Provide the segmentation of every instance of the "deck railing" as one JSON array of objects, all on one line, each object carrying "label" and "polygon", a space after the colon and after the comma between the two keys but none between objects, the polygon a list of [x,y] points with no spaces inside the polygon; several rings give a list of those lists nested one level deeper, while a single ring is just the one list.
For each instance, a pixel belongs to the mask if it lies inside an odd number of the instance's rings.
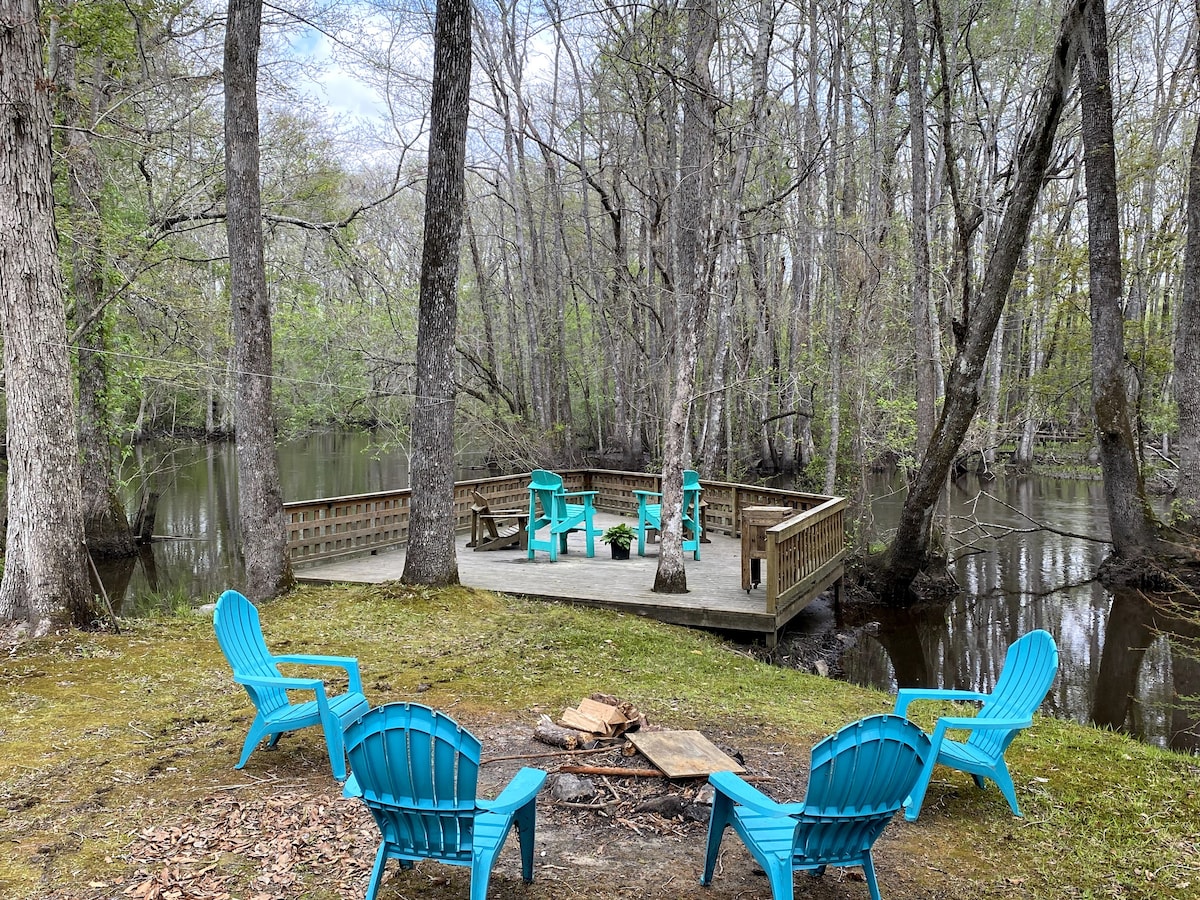
[{"label": "deck railing", "polygon": [[[717,481],[701,480],[705,532],[739,536],[742,510],[749,506],[791,507],[797,514],[767,530],[766,574],[763,582],[769,613],[799,594],[823,588],[840,576],[844,553],[846,499],[842,498]],[[410,493],[408,489],[287,503],[284,507],[290,557],[294,565],[323,561],[346,554],[372,553],[407,543]],[[567,490],[595,490],[597,509],[624,516],[636,516],[637,505],[633,490],[660,490],[661,475],[596,469],[559,470]],[[492,511],[507,509],[525,510],[528,505],[528,474],[514,475],[455,482],[453,506],[457,531],[469,529],[474,491],[486,498]]]},{"label": "deck railing", "polygon": [[796,597],[803,595],[811,596],[825,589],[842,577],[845,554],[845,525],[844,516],[848,501],[844,498],[833,497],[766,530],[766,610],[772,614]]}]

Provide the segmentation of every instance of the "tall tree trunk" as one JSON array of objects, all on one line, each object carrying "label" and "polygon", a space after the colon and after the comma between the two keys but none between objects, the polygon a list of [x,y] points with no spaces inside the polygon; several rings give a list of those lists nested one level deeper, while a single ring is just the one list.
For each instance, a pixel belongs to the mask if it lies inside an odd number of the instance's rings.
[{"label": "tall tree trunk", "polygon": [[1016,471],[1027,471],[1032,467],[1034,444],[1041,408],[1036,388],[1036,379],[1044,365],[1044,337],[1046,312],[1043,308],[1044,304],[1038,298],[1029,304],[1026,316],[1026,359],[1024,366],[1025,395],[1020,418],[1021,431],[1017,438],[1012,463]]},{"label": "tall tree trunk", "polygon": [[929,202],[925,90],[921,67],[921,52],[914,0],[902,0],[903,42],[908,84],[910,146],[912,154],[912,249],[913,259],[911,320],[915,347],[917,426],[917,457],[924,453],[934,429],[937,385],[930,296]]},{"label": "tall tree trunk", "polygon": [[1084,40],[1079,66],[1082,135],[1085,154],[1085,177],[1088,218],[1089,277],[1092,336],[1092,402],[1098,436],[1103,483],[1115,556],[1135,560],[1152,548],[1156,541],[1152,514],[1146,499],[1143,479],[1137,456],[1126,394],[1124,328],[1121,304],[1123,290],[1111,88],[1105,0],[1088,0],[1084,13]]},{"label": "tall tree trunk", "polygon": [[[730,349],[731,323],[738,282],[738,246],[749,246],[754,239],[750,222],[744,214],[744,197],[752,151],[762,143],[762,109],[766,100],[770,54],[775,24],[776,6],[773,0],[759,0],[756,13],[757,35],[751,69],[752,86],[749,109],[738,130],[738,142],[732,173],[722,204],[723,214],[714,227],[717,234],[716,256],[717,260],[717,331],[713,341],[706,396],[706,408],[700,441],[701,469],[706,475],[713,472],[724,448],[722,423],[724,419]],[[787,398],[787,394],[776,393],[777,397]]]},{"label": "tall tree trunk", "polygon": [[78,47],[59,41],[55,78],[66,135],[66,161],[72,242],[72,289],[76,322],[80,330],[78,362],[79,441],[85,533],[88,549],[94,556],[106,558],[133,556],[136,552],[132,531],[114,483],[113,428],[108,408],[109,328],[103,303],[103,264],[101,241],[102,178],[98,156],[92,140],[98,115],[104,77],[102,60],[94,60],[94,86],[86,107],[77,75]]},{"label": "tall tree trunk", "polygon": [[[1180,298],[1176,315],[1174,349],[1174,389],[1177,400],[1178,422],[1176,445],[1179,461],[1179,475],[1174,494],[1176,524],[1194,533],[1200,532],[1200,127],[1197,127],[1191,148],[1186,199],[1186,238]],[[1200,80],[1200,43],[1196,50],[1196,73]],[[1194,3],[1196,14],[1200,17],[1200,0]]]},{"label": "tall tree trunk", "polygon": [[826,261],[825,284],[830,377],[827,398],[829,417],[823,490],[831,495],[836,486],[841,436],[840,429],[842,394],[842,343],[844,338],[841,318],[842,284],[839,272],[837,182],[838,155],[843,152],[838,126],[839,107],[842,102],[843,38],[839,21],[830,63],[830,83],[827,115],[829,138],[825,165],[826,213],[823,256]]},{"label": "tall tree trunk", "polygon": [[43,75],[37,0],[0,0],[0,193],[0,325],[3,331],[4,384],[6,397],[8,473],[7,477],[8,519],[3,577],[0,583],[0,621],[18,623],[35,636],[61,625],[94,626],[97,615],[87,577],[77,433],[67,344],[65,302],[58,261],[51,175],[51,122],[50,83]]},{"label": "tall tree trunk", "polygon": [[257,95],[257,71],[261,29],[261,0],[229,0],[226,31],[224,77],[225,101],[226,226],[229,254],[236,390],[236,437],[241,545],[245,564],[246,592],[252,599],[266,599],[290,588],[294,581],[287,552],[272,399],[272,325],[265,273],[259,170],[259,125]]},{"label": "tall tree trunk", "polygon": [[471,68],[471,6],[469,0],[439,0],[434,37],[434,67],[431,101],[429,154],[420,285],[416,385],[412,425],[411,498],[409,540],[402,580],[409,584],[445,585],[458,583],[453,506],[455,390],[453,356],[457,314],[457,283],[464,196],[464,168]]},{"label": "tall tree trunk", "polygon": [[702,280],[698,274],[707,267],[708,248],[704,245],[708,233],[715,120],[715,107],[709,65],[716,34],[717,14],[715,0],[690,0],[687,11],[682,131],[681,137],[678,218],[679,249],[675,293],[674,369],[671,398],[663,442],[662,505],[660,547],[653,591],[665,593],[685,593],[687,589],[682,548],[682,482],[698,351],[698,334],[706,306],[701,300]]},{"label": "tall tree trunk", "polygon": [[896,533],[883,561],[878,588],[883,597],[893,603],[909,603],[911,582],[932,562],[931,549],[933,512],[951,466],[981,400],[981,381],[992,338],[1024,246],[1079,53],[1084,0],[1073,0],[1066,10],[1043,83],[1031,129],[1018,149],[1014,163],[1018,174],[986,266],[980,293],[967,311],[962,334],[951,368],[942,413],[915,479],[910,486],[898,522]]}]

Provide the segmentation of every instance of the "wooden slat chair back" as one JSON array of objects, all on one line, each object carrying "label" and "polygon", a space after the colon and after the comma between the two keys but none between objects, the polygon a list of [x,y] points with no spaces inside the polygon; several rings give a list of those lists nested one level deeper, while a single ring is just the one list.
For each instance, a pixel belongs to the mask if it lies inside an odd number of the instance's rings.
[{"label": "wooden slat chair back", "polygon": [[768,875],[774,900],[793,900],[793,871],[801,870],[822,874],[827,866],[862,866],[872,900],[880,900],[871,848],[908,795],[932,751],[928,737],[915,724],[895,715],[877,715],[852,723],[819,742],[812,750],[810,781],[803,803],[777,803],[729,771],[711,774],[714,796],[702,884],[711,884],[724,831],[732,827]]},{"label": "wooden slat chair back", "polygon": [[[682,546],[683,552],[692,552],[695,560],[700,560],[700,545],[702,537],[701,511],[700,504],[701,486],[698,473],[693,470],[683,470],[683,498],[682,503],[683,527],[687,533]],[[661,492],[634,490],[634,494],[638,499],[638,556],[644,556],[648,533],[661,531]]]},{"label": "wooden slat chair back", "polygon": [[[594,524],[594,501],[597,491],[566,492],[560,475],[544,470],[533,470],[529,487],[529,512],[527,549],[528,559],[534,559],[537,550],[547,551],[551,561],[556,561],[559,553],[566,553],[569,532],[582,530],[585,536],[586,554],[589,558],[595,555],[594,539],[602,533]],[[546,537],[538,537],[538,531],[546,530]]]},{"label": "wooden slat chair back", "polygon": [[[1058,669],[1058,649],[1052,636],[1044,630],[1034,630],[1015,641],[1008,649],[1003,667],[994,689],[989,693],[943,689],[900,689],[893,712],[904,716],[910,704],[917,700],[956,701],[977,701],[983,703],[974,717],[939,717],[932,738],[934,755],[928,760],[906,809],[906,818],[914,822],[919,814],[935,765],[941,764],[970,774],[978,787],[983,788],[986,779],[994,780],[1008,802],[1014,815],[1021,816],[1012,778],[1005,760],[1005,753],[1018,732],[1032,725],[1034,715],[1051,688]],[[951,740],[945,733],[964,729],[970,733],[965,741]]]},{"label": "wooden slat chair back", "polygon": [[447,715],[415,703],[391,703],[370,710],[347,728],[346,742],[352,773],[344,789],[345,797],[358,797],[368,806],[382,837],[365,897],[369,900],[376,896],[388,858],[396,858],[405,869],[421,858],[471,867],[471,900],[484,899],[495,858],[515,823],[521,847],[523,879],[532,882],[536,796],[546,777],[545,771],[523,767],[493,802],[476,798],[481,742]]},{"label": "wooden slat chair back", "polygon": [[507,510],[493,512],[490,508],[487,499],[477,492],[473,490],[471,538],[468,545],[476,551],[500,550],[515,547],[525,548],[527,515],[523,511]]},{"label": "wooden slat chair back", "polygon": [[[272,656],[264,641],[258,609],[240,593],[230,590],[219,596],[214,615],[214,628],[218,642],[233,671],[235,682],[243,686],[257,710],[235,768],[242,769],[256,747],[266,737],[272,749],[284,733],[315,725],[322,726],[334,776],[340,780],[347,776],[342,739],[344,724],[365,712],[369,705],[364,695],[357,659],[350,657],[307,655]],[[279,663],[344,669],[348,680],[348,691],[330,696],[322,679],[283,677]],[[313,699],[294,703],[289,692],[312,692]]]}]

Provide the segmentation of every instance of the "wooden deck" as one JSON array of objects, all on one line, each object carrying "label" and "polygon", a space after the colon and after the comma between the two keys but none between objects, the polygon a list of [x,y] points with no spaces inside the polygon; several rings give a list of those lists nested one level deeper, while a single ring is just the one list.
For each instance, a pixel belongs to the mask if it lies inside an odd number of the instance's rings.
[{"label": "wooden deck", "polygon": [[[626,561],[612,561],[609,548],[597,539],[595,558],[587,559],[582,536],[571,535],[568,553],[553,564],[543,551],[530,560],[522,549],[477,552],[467,546],[475,495],[483,497],[494,510],[528,508],[528,474],[456,482],[453,491],[460,581],[465,585],[517,595],[617,609],[689,626],[755,633],[773,647],[780,632],[799,611],[828,588],[840,589],[845,551],[844,498],[702,479],[703,523],[705,537],[699,562],[684,554],[689,594],[655,594],[652,589],[657,561],[657,545],[648,545],[646,557]],[[312,583],[378,583],[402,577],[408,532],[409,492],[404,489],[368,494],[285,503],[291,561],[299,580]],[[623,521],[636,526],[635,490],[660,490],[658,475],[581,468],[562,472],[567,489],[595,492],[596,526],[601,529]],[[749,528],[747,540],[760,564],[761,586],[748,593],[743,587],[742,524]]]},{"label": "wooden deck", "polygon": [[[717,533],[701,546],[701,560],[684,555],[689,593],[681,595],[660,594],[652,591],[657,561],[658,544],[647,544],[646,557],[637,557],[635,540],[629,560],[612,560],[609,547],[596,538],[596,556],[587,559],[583,535],[574,533],[569,538],[568,553],[552,563],[544,551],[529,560],[524,549],[477,552],[466,546],[469,534],[460,534],[456,545],[460,582],[467,586],[538,599],[560,601],[624,611],[686,626],[756,633],[771,647],[786,624],[821,591],[807,593],[772,613],[768,612],[764,587],[759,586],[748,593],[741,588],[740,540]],[[400,548],[371,555],[346,558],[297,569],[297,578],[304,583],[378,583],[401,578],[406,550]],[[595,522],[602,529],[622,521],[636,528],[636,520],[598,511]]]}]

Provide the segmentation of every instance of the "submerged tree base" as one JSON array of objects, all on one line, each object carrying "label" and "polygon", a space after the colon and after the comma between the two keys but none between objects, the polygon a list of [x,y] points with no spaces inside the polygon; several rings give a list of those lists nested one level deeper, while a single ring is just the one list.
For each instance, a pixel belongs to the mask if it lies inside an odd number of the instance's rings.
[{"label": "submerged tree base", "polygon": [[897,591],[888,577],[888,554],[884,553],[857,554],[846,561],[847,581],[856,583],[858,589],[855,593],[859,605],[882,605],[896,607],[911,607],[922,603],[945,601],[961,592],[961,587],[949,569],[947,558],[941,554],[930,558],[926,565],[903,590]]},{"label": "submerged tree base", "polygon": [[1154,593],[1179,594],[1190,594],[1200,604],[1200,560],[1158,555],[1146,555],[1133,558],[1127,558],[1110,555],[1099,567],[1097,575],[1102,585],[1109,590],[1132,589]]}]

